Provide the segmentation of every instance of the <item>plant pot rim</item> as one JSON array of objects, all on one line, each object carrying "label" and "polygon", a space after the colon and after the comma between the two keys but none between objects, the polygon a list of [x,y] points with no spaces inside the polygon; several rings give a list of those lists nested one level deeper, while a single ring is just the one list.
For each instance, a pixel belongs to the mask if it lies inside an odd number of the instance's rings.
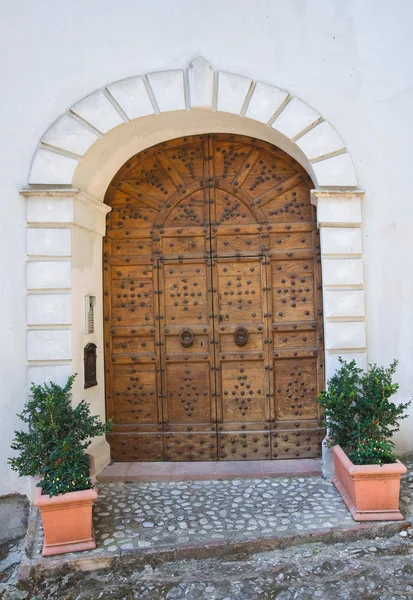
[{"label": "plant pot rim", "polygon": [[34,505],[38,507],[50,506],[62,506],[68,504],[77,503],[85,501],[93,501],[98,498],[97,485],[97,481],[95,473],[95,463],[93,455],[89,455],[90,459],[90,476],[93,486],[93,487],[83,490],[79,490],[71,492],[62,493],[56,496],[44,495],[42,493],[42,487],[35,487],[35,494]]},{"label": "plant pot rim", "polygon": [[92,501],[98,499],[98,494],[95,486],[92,488],[64,493],[56,496],[42,495],[42,488],[38,487],[36,488],[34,505],[39,507],[48,506],[56,506],[81,502],[82,501]]},{"label": "plant pot rim", "polygon": [[376,475],[399,476],[407,472],[407,467],[397,459],[395,463],[384,464],[382,465],[377,464],[359,465],[355,465],[350,459],[340,445],[335,445],[332,449],[333,452],[341,462],[345,464],[346,468],[350,475],[361,475],[365,474]]}]

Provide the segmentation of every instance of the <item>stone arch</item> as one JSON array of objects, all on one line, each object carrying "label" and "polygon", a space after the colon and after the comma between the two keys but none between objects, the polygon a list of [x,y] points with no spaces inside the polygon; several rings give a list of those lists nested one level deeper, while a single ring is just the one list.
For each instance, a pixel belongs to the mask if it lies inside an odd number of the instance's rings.
[{"label": "stone arch", "polygon": [[[83,391],[83,346],[90,342],[97,344],[98,362],[98,379],[102,382],[103,356],[101,253],[106,214],[110,209],[103,201],[105,191],[115,173],[134,154],[157,143],[188,134],[221,132],[247,135],[272,143],[291,155],[306,169],[316,188],[312,193],[321,235],[325,345],[325,365],[327,378],[335,370],[338,355],[356,358],[362,366],[366,361],[366,341],[361,228],[361,200],[364,192],[359,191],[353,163],[339,134],[318,112],[286,91],[239,75],[213,70],[205,59],[198,58],[187,69],[161,72],[134,77],[110,84],[76,103],[45,132],[35,153],[28,182],[30,187],[20,192],[28,198],[27,219],[27,325],[28,382],[61,381],[71,372],[80,372],[74,391],[76,397],[86,397],[95,412],[104,415],[103,383]],[[92,335],[85,332],[85,296],[95,296],[95,330]],[[99,469],[109,462],[108,446],[104,440],[97,440],[92,450]]]},{"label": "stone arch", "polygon": [[29,178],[29,184],[42,185],[72,185],[76,170],[85,155],[95,143],[114,129],[139,119],[184,111],[207,111],[233,115],[262,124],[281,140],[280,147],[290,153],[301,157],[317,188],[331,187],[352,188],[358,186],[353,164],[342,139],[333,126],[314,109],[287,91],[250,78],[222,71],[214,71],[206,60],[200,57],[191,63],[187,69],[151,73],[126,79],[109,84],[79,101],[53,123],[42,137],[34,158]]}]

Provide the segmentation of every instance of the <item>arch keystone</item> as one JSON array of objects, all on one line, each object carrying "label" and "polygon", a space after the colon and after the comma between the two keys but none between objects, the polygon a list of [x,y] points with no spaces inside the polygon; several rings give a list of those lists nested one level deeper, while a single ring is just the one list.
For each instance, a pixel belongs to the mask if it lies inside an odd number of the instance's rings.
[{"label": "arch keystone", "polygon": [[207,60],[202,57],[197,57],[189,66],[188,71],[189,93],[189,102],[190,108],[202,108],[212,109],[213,99],[214,77],[214,72]]}]

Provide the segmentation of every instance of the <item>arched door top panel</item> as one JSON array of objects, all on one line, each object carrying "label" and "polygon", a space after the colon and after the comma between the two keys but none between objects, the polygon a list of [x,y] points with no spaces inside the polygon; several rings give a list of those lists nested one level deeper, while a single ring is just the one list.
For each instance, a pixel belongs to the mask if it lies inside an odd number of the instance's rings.
[{"label": "arched door top panel", "polygon": [[314,208],[310,202],[311,179],[300,165],[282,151],[257,139],[227,134],[188,136],[160,144],[134,156],[122,167],[109,186],[105,201],[113,208],[107,219],[107,234],[104,245],[105,332],[106,389],[108,417],[114,417],[115,427],[109,438],[114,460],[245,460],[319,456],[323,432],[316,396],[324,381],[320,255]]},{"label": "arched door top panel", "polygon": [[[300,197],[307,196],[312,186],[311,180],[305,170],[291,157],[263,141],[236,135],[214,134],[185,137],[163,143],[139,153],[128,161],[119,171],[111,183],[104,200],[108,204],[122,202],[123,194],[129,203],[128,197],[138,199],[143,208],[135,218],[139,221],[159,227],[168,223],[172,216],[174,224],[200,224],[202,220],[197,199],[191,197],[200,194],[203,190],[213,188],[217,190],[216,210],[221,211],[216,216],[218,221],[232,221],[237,220],[238,224],[264,223],[277,215],[277,221],[298,221],[311,220],[310,203],[306,208]],[[189,214],[175,214],[178,205],[185,207],[192,200],[193,208]],[[112,200],[115,192],[121,192],[120,199]],[[230,198],[237,198],[234,204]],[[227,209],[231,203],[231,212]]]}]

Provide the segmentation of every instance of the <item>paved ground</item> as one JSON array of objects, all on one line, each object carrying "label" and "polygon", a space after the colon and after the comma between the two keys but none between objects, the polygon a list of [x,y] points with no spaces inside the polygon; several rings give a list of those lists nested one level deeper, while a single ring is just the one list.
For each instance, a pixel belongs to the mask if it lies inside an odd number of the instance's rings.
[{"label": "paved ground", "polygon": [[[413,530],[406,524],[400,534],[392,535],[401,525],[393,524],[384,528],[371,524],[363,531],[352,521],[343,502],[332,485],[319,478],[237,480],[220,482],[104,484],[95,513],[98,547],[95,551],[66,555],[58,560],[40,558],[41,529],[34,536],[32,564],[36,567],[24,588],[16,586],[16,565],[19,555],[19,546],[0,557],[0,598],[7,600],[30,599],[43,600],[133,600],[187,600],[346,599],[413,599]],[[413,515],[413,459],[408,462],[409,472],[402,482],[402,509],[410,520]],[[255,552],[266,547],[266,540],[275,540],[285,547],[267,552]],[[198,553],[201,548],[209,548],[208,558]],[[337,532],[343,532],[348,541],[342,542]],[[179,548],[187,549],[186,554],[179,554]],[[320,541],[311,543],[312,536]],[[333,534],[319,536],[320,532]]]},{"label": "paved ground", "polygon": [[[93,554],[105,550],[109,553],[142,548],[158,548],[174,547],[190,542],[195,542],[204,545],[214,541],[230,539],[234,542],[279,534],[306,532],[323,528],[351,527],[355,524],[341,498],[332,484],[319,477],[290,479],[249,479],[226,481],[214,481],[118,484],[106,484],[101,487],[94,511],[95,529],[98,548]],[[41,553],[43,538],[39,521],[37,536],[37,556]]]}]

